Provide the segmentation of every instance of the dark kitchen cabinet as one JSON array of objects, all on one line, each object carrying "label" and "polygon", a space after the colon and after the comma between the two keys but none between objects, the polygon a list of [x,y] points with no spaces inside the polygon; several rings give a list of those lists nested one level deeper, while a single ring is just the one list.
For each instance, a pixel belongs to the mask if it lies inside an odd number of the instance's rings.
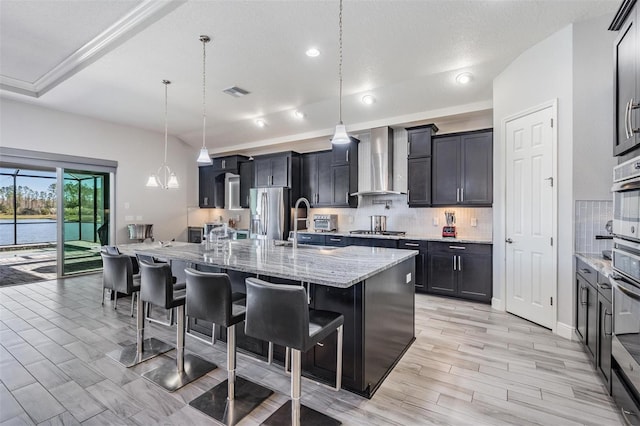
[{"label": "dark kitchen cabinet", "polygon": [[[331,170],[332,174],[331,179],[331,205],[334,207],[349,207],[356,208],[358,200],[357,197],[350,194],[357,192],[357,166],[349,165],[342,166],[334,166]],[[353,171],[355,168],[355,177]]]},{"label": "dark kitchen cabinet", "polygon": [[347,246],[348,245],[362,246],[371,247],[394,248],[398,248],[398,240],[394,239],[390,239],[370,237],[347,237],[349,238]]},{"label": "dark kitchen cabinet", "polygon": [[429,242],[427,253],[427,291],[431,293],[451,296],[490,303],[492,295],[492,246],[487,244],[470,244]]},{"label": "dark kitchen cabinet", "polygon": [[323,234],[303,233],[298,233],[297,238],[299,244],[316,245],[324,245],[325,241],[325,237]]},{"label": "dark kitchen cabinet", "polygon": [[612,364],[611,360],[612,354],[612,330],[613,326],[612,307],[612,302],[605,297],[602,293],[598,293],[597,301],[598,307],[598,316],[597,349],[596,365],[599,372],[604,381],[609,393],[611,392],[611,370]]},{"label": "dark kitchen cabinet", "polygon": [[433,147],[432,168],[432,188],[431,203],[435,206],[466,205],[475,206],[491,206],[493,199],[492,191],[493,187],[493,132],[489,130],[484,130],[451,135],[434,137],[432,143]]},{"label": "dark kitchen cabinet", "polygon": [[597,300],[598,294],[596,289],[597,283],[597,272],[585,263],[580,260],[577,261],[576,285],[577,308],[576,313],[577,328],[576,332],[586,349],[589,356],[594,364],[596,359],[597,327],[597,321],[598,309]]},{"label": "dark kitchen cabinet", "polygon": [[215,170],[225,171],[232,173],[237,174],[241,163],[249,160],[249,158],[245,156],[237,155],[230,155],[232,156],[218,157],[212,159],[213,164],[212,165]]},{"label": "dark kitchen cabinet", "polygon": [[423,240],[400,240],[398,243],[398,249],[405,249],[416,250],[420,253],[415,257],[415,290],[418,292],[426,292],[427,266],[428,246],[428,242]]},{"label": "dark kitchen cabinet", "polygon": [[334,246],[343,247],[348,245],[349,237],[342,236],[336,235],[325,235],[325,238],[324,245],[329,246]]},{"label": "dark kitchen cabinet", "polygon": [[633,1],[626,0],[622,3],[614,20],[609,29],[618,31],[618,35],[614,43],[614,144],[613,151],[616,156],[624,154],[636,148],[640,142],[640,31],[638,27],[639,12],[640,8],[637,4],[632,8]]},{"label": "dark kitchen cabinet", "polygon": [[243,208],[250,208],[250,190],[253,184],[254,177],[253,176],[253,161],[247,161],[245,162],[241,162],[239,166],[240,182],[240,192],[239,196],[240,206]]},{"label": "dark kitchen cabinet", "polygon": [[351,143],[347,144],[337,144],[332,146],[332,165],[336,166],[353,164],[357,165],[358,159],[358,146],[359,140],[350,136]]},{"label": "dark kitchen cabinet", "polygon": [[199,180],[199,207],[204,208],[214,208],[215,186],[215,176],[217,172],[214,169],[210,164],[209,166],[202,166],[198,168]]},{"label": "dark kitchen cabinet", "polygon": [[300,154],[289,151],[285,152],[254,157],[254,181],[255,187],[284,187],[293,188],[298,186],[300,174]]},{"label": "dark kitchen cabinet", "polygon": [[332,205],[332,151],[321,151],[302,155],[301,180],[301,196],[308,199],[312,207],[324,207]]},{"label": "dark kitchen cabinet", "polygon": [[424,158],[414,158],[408,160],[408,203],[409,207],[427,207],[431,205],[431,195],[432,191],[431,186],[431,157],[426,157]]},{"label": "dark kitchen cabinet", "polygon": [[417,158],[431,157],[432,153],[432,138],[439,129],[433,124],[429,124],[429,125],[407,128],[408,146],[408,159]]}]

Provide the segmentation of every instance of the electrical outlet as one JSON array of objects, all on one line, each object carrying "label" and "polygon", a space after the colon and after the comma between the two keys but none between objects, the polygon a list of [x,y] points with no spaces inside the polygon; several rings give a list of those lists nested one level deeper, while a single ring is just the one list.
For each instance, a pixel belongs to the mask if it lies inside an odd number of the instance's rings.
[{"label": "electrical outlet", "polygon": [[433,217],[432,220],[433,227],[434,226],[438,226],[438,219],[437,217]]},{"label": "electrical outlet", "polygon": [[471,226],[473,227],[477,227],[477,218],[473,217],[471,219]]},{"label": "electrical outlet", "polygon": [[406,282],[407,284],[411,282],[412,277],[412,273],[408,273],[407,275],[406,273]]}]

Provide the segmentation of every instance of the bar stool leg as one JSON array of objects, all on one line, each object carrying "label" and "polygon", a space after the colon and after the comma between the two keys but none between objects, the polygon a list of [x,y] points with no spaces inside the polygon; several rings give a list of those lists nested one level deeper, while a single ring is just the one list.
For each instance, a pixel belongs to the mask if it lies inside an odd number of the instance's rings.
[{"label": "bar stool leg", "polygon": [[117,300],[118,292],[116,290],[112,290],[114,293],[114,310],[117,310]]},{"label": "bar stool leg", "polygon": [[292,361],[291,384],[291,422],[292,426],[300,426],[301,408],[300,400],[301,394],[301,351],[292,348]]},{"label": "bar stool leg", "polygon": [[141,362],[142,355],[143,351],[144,329],[144,307],[142,301],[138,297],[137,310],[138,308],[136,321],[137,325],[137,340],[136,338],[137,358],[140,360],[137,362]]},{"label": "bar stool leg", "polygon": [[343,361],[343,325],[340,325],[337,329],[337,352],[336,375],[336,385],[335,390],[338,391],[341,389],[341,384]]},{"label": "bar stool leg", "polygon": [[131,314],[130,312],[131,317],[133,317],[134,307],[134,303],[136,299],[137,292],[133,292],[131,298],[132,296],[131,305]]},{"label": "bar stool leg", "polygon": [[236,364],[236,339],[235,326],[227,327],[227,360],[228,378],[228,382],[227,399],[232,402],[235,398]]},{"label": "bar stool leg", "polygon": [[184,337],[185,329],[184,322],[185,318],[184,311],[184,305],[182,305],[177,308],[177,317],[176,347],[177,370],[180,374],[184,373],[184,345],[185,335]]}]

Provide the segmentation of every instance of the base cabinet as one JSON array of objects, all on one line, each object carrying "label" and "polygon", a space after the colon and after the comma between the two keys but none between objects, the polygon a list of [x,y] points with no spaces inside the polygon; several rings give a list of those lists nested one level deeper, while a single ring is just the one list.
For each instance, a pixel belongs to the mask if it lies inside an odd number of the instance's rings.
[{"label": "base cabinet", "polygon": [[490,303],[492,296],[492,246],[487,244],[469,244],[430,242],[428,246],[427,265],[428,274],[427,281],[427,292],[456,297]]},{"label": "base cabinet", "polygon": [[398,249],[404,249],[417,250],[418,254],[415,258],[415,288],[416,292],[426,292],[427,288],[427,268],[428,246],[428,242],[423,240],[400,240],[398,243]]}]

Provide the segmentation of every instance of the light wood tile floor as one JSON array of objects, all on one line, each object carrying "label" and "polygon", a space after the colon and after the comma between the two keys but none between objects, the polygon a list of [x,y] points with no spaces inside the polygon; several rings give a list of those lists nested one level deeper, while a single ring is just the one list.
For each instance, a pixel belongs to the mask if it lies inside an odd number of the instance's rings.
[{"label": "light wood tile floor", "polygon": [[[338,393],[308,380],[303,380],[303,403],[337,418],[347,425],[533,425],[622,425],[615,407],[579,344],[561,338],[520,318],[494,310],[485,305],[418,294],[416,298],[416,341],[370,401],[343,390]],[[100,307],[101,274],[87,276],[0,288],[0,424],[92,425],[213,424],[212,420],[189,406],[188,402],[226,378],[226,371],[221,367],[171,395],[140,376],[163,361],[163,356],[126,370],[104,354],[134,341],[134,319],[129,316],[128,297],[115,312],[109,302]],[[277,392],[240,424],[259,424],[288,399],[289,379],[278,366],[270,366],[239,353],[237,373],[272,389]],[[187,336],[187,349],[224,366],[226,357],[223,343],[210,347]],[[175,342],[173,329],[150,325],[147,334],[169,342]]]}]

